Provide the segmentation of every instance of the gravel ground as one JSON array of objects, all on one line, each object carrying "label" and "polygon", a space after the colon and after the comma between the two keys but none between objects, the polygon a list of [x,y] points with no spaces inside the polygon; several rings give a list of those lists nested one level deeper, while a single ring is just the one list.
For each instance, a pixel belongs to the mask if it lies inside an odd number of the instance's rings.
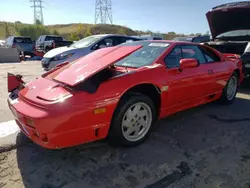
[{"label": "gravel ground", "polygon": [[[202,106],[176,114],[161,121],[157,124],[152,134],[146,142],[136,147],[130,148],[122,148],[109,146],[105,141],[61,150],[46,150],[30,142],[10,151],[0,153],[0,187],[11,188],[17,187],[34,188],[74,188],[78,187],[91,188],[120,188],[126,187],[136,188],[144,187],[165,188],[165,187],[174,188],[250,188],[250,182],[250,87],[245,84],[241,89],[234,104],[229,106],[222,106],[215,103]],[[29,78],[33,78],[41,73],[41,69],[38,63],[26,64],[1,65],[1,74],[5,76],[1,92],[1,122],[12,118],[8,110],[5,105],[6,98],[2,97],[6,95],[6,72],[15,68],[14,72],[20,72],[25,74]],[[21,142],[24,136],[20,134],[17,138],[17,142]]]},{"label": "gravel ground", "polygon": [[13,117],[8,108],[7,103],[6,101],[8,96],[7,93],[7,73],[10,72],[8,73],[20,74],[24,76],[25,81],[29,81],[35,78],[43,73],[43,69],[41,68],[40,61],[26,61],[28,62],[16,63],[0,63],[0,78],[2,78],[2,80],[0,82],[0,122],[8,121],[9,120],[13,119]]}]

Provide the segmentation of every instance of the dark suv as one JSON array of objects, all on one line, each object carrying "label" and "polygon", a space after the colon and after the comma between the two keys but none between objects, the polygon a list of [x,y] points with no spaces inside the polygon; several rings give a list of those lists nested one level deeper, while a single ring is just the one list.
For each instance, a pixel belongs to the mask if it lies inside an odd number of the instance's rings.
[{"label": "dark suv", "polygon": [[208,35],[200,35],[196,36],[189,36],[181,37],[177,37],[173,39],[175,41],[194,42],[196,43],[207,42],[210,40],[210,36]]},{"label": "dark suv", "polygon": [[32,57],[34,56],[35,50],[35,46],[31,38],[26,36],[11,36],[7,38],[5,42],[5,47],[10,48],[17,48],[17,49],[20,53],[23,52],[25,56],[26,55],[30,55]]}]

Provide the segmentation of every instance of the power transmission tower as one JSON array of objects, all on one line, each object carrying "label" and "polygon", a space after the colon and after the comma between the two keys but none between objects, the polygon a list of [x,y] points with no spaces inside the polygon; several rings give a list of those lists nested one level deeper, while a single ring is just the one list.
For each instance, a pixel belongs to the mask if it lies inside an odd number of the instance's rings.
[{"label": "power transmission tower", "polygon": [[112,11],[112,5],[111,0],[96,0],[95,11],[95,24],[99,23],[104,24],[106,24],[108,20],[110,24],[113,24]]},{"label": "power transmission tower", "polygon": [[34,23],[37,23],[38,20],[42,25],[44,23],[43,16],[43,1],[41,0],[30,0],[30,1],[32,4],[32,6],[31,6],[34,10]]}]

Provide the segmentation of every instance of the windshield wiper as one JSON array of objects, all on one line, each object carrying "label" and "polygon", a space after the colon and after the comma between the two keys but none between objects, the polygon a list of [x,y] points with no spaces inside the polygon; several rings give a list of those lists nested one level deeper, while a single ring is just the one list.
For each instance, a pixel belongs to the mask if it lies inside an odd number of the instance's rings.
[{"label": "windshield wiper", "polygon": [[135,66],[123,65],[114,65],[115,67],[119,67],[132,68],[139,68]]}]

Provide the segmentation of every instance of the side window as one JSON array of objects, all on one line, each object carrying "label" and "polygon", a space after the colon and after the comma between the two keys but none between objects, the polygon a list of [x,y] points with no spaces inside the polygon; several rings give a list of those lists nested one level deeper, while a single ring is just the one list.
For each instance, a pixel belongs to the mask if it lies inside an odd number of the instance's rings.
[{"label": "side window", "polygon": [[219,57],[214,53],[216,52],[214,52],[208,48],[204,46],[200,46],[200,47],[203,52],[206,59],[208,63],[217,62],[219,62],[221,60],[220,57]]},{"label": "side window", "polygon": [[110,47],[114,45],[114,39],[112,38],[107,38],[102,41],[104,46],[105,45],[108,47]]},{"label": "side window", "polygon": [[179,67],[180,60],[182,59],[182,55],[181,48],[179,47],[175,47],[167,56],[164,61],[165,61],[166,66],[169,68],[174,68]]},{"label": "side window", "polygon": [[192,58],[197,59],[200,64],[205,64],[206,62],[206,60],[203,54],[199,48],[198,47],[198,46],[193,45],[188,46],[184,45],[186,46],[182,46],[182,52],[183,58]]},{"label": "side window", "polygon": [[115,46],[126,42],[126,38],[124,37],[113,37],[113,46]]},{"label": "side window", "polygon": [[114,43],[114,39],[110,37],[106,38],[102,40],[96,44],[92,47],[92,50],[96,50],[107,47],[111,47],[115,44],[112,43]]},{"label": "side window", "polygon": [[121,37],[120,39],[120,43],[119,44],[125,43],[129,42],[136,41],[136,39],[127,37]]}]

